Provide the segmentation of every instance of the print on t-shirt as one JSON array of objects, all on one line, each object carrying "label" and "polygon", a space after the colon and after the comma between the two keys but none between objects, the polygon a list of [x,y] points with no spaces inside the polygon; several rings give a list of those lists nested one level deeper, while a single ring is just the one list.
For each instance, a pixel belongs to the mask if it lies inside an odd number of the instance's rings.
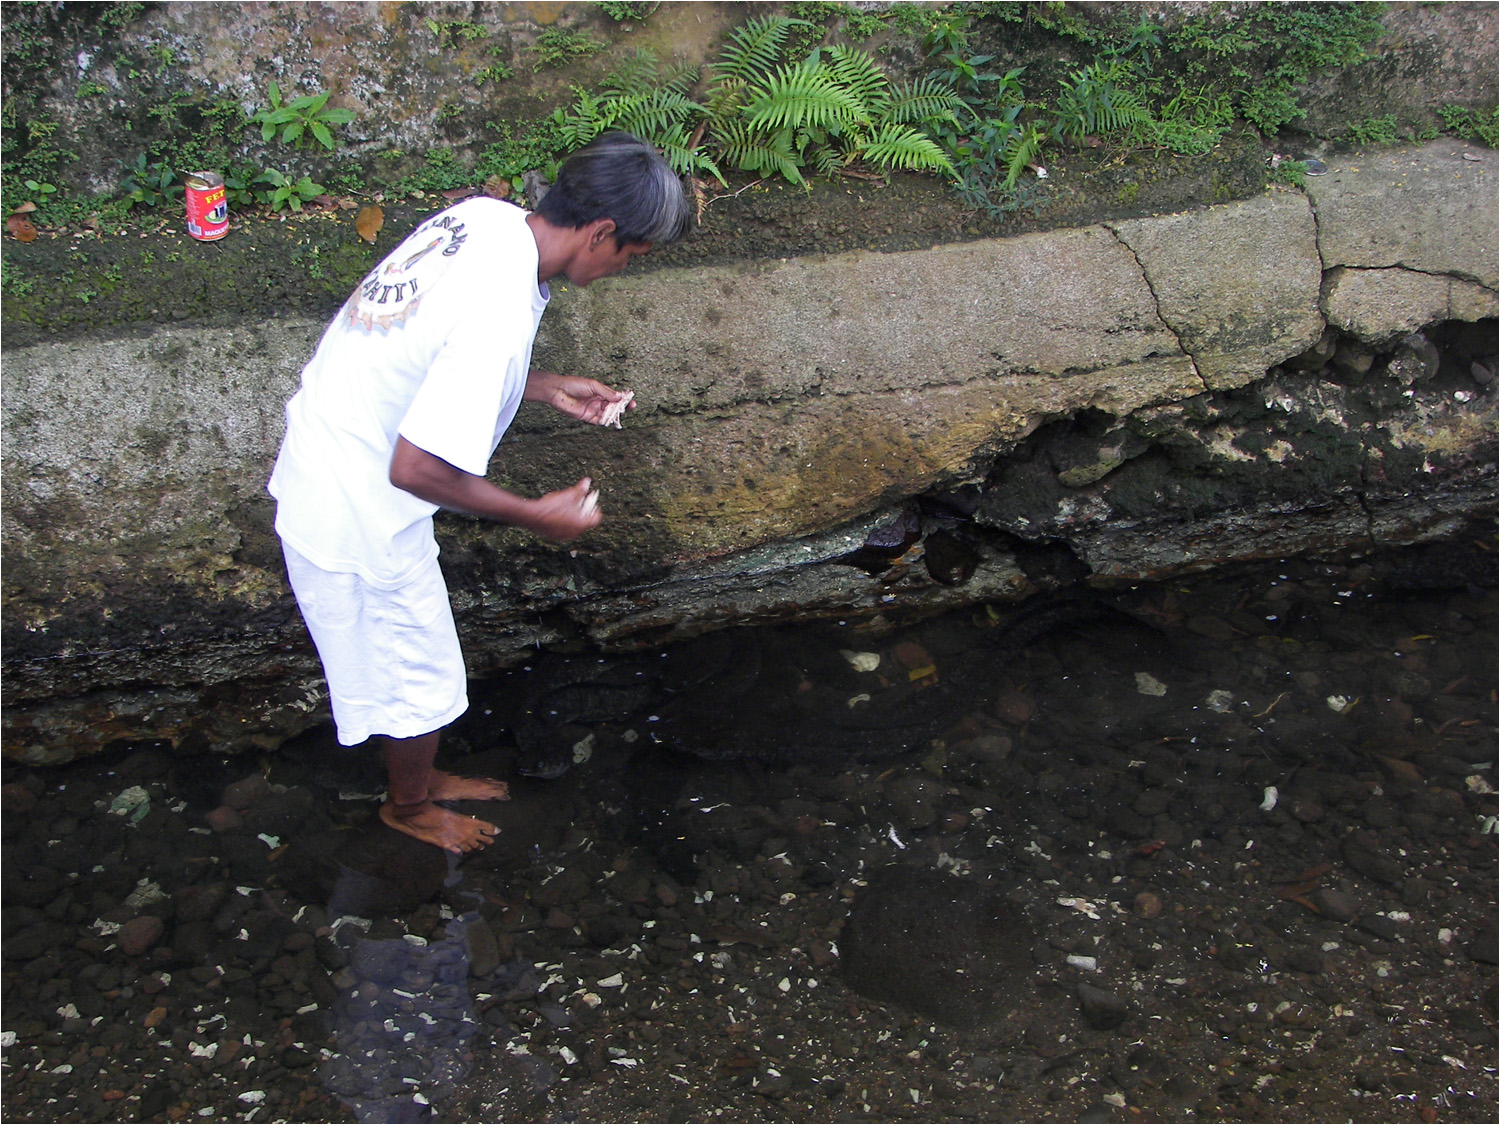
[{"label": "print on t-shirt", "polygon": [[377,330],[383,334],[404,325],[416,312],[423,297],[446,272],[467,239],[462,222],[446,212],[421,226],[360,283],[346,304],[343,315],[345,326],[369,334]]}]

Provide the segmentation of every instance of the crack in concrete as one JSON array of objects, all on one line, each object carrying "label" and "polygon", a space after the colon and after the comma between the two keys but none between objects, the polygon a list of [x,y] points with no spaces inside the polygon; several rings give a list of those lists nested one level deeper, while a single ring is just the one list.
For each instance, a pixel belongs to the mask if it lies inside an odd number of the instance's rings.
[{"label": "crack in concrete", "polygon": [[1400,271],[1440,279],[1450,282],[1459,281],[1475,285],[1490,292],[1500,291],[1473,275],[1444,271],[1424,270],[1400,262],[1385,266],[1367,266],[1345,265],[1337,267],[1352,272],[1367,273]]},{"label": "crack in concrete", "polygon": [[1189,361],[1194,377],[1201,386],[1203,393],[1207,393],[1211,390],[1203,376],[1194,356],[1183,340],[1181,331],[1169,321],[1163,310],[1160,298],[1144,265],[1135,249],[1124,239],[1117,228],[1105,222],[1102,227],[1110,232],[1120,246],[1130,253],[1153,300],[1159,321],[1173,336],[1181,352]]}]

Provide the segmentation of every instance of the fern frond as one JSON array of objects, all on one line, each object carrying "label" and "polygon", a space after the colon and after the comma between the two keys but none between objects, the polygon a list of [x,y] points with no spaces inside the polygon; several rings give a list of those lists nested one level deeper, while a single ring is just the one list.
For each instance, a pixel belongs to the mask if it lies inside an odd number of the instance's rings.
[{"label": "fern frond", "polygon": [[819,175],[830,176],[838,174],[852,159],[850,155],[841,152],[832,146],[822,145],[814,148],[811,154],[811,165]]},{"label": "fern frond", "polygon": [[866,52],[841,45],[836,45],[828,49],[830,60],[827,69],[838,83],[861,101],[870,117],[878,117],[889,99],[890,82],[872,56]]},{"label": "fern frond", "polygon": [[793,144],[792,129],[783,129],[769,135],[754,132],[743,122],[730,122],[719,135],[720,147],[725,159],[733,161],[739,169],[764,175],[779,174],[794,184],[805,186],[805,180],[801,174]]},{"label": "fern frond", "polygon": [[1002,186],[1008,190],[1014,187],[1023,171],[1031,164],[1035,162],[1040,153],[1044,134],[1039,127],[1033,125],[1012,134],[1006,144],[1007,174]]},{"label": "fern frond", "polygon": [[942,171],[956,177],[957,173],[949,159],[936,143],[916,129],[906,125],[887,124],[875,133],[858,155],[865,160],[886,168],[891,167],[914,171]]},{"label": "fern frond", "polygon": [[706,112],[710,122],[710,127],[716,129],[725,122],[739,118],[742,110],[749,98],[749,87],[742,79],[730,79],[711,88],[705,104]]},{"label": "fern frond", "polygon": [[657,88],[647,94],[620,101],[617,113],[613,115],[613,125],[655,142],[689,119],[703,114],[703,107],[680,94]]},{"label": "fern frond", "polygon": [[701,147],[690,148],[688,131],[685,125],[679,124],[664,134],[657,137],[656,141],[669,165],[680,176],[693,175],[700,172],[708,172],[723,186],[727,186],[727,182],[716,164]]},{"label": "fern frond", "polygon": [[888,103],[880,117],[881,123],[902,124],[931,121],[958,124],[957,112],[966,106],[962,99],[952,87],[927,76],[914,82],[904,83],[892,90]]},{"label": "fern frond", "polygon": [[868,123],[869,116],[859,99],[836,83],[826,69],[815,63],[811,66],[784,67],[753,91],[754,96],[744,112],[751,127],[771,129],[809,125],[826,127],[840,121]]},{"label": "fern frond", "polygon": [[658,60],[654,51],[647,46],[638,49],[615,70],[608,75],[600,85],[605,94],[622,97],[643,93],[658,84],[659,72]]},{"label": "fern frond", "polygon": [[781,59],[783,46],[793,27],[810,27],[809,21],[774,15],[751,19],[732,31],[719,59],[713,67],[717,82],[734,77],[750,83],[770,75]]}]

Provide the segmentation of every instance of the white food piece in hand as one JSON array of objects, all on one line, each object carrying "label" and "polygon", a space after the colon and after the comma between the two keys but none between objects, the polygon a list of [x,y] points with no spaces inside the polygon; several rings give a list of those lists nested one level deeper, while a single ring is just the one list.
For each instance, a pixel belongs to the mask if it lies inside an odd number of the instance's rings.
[{"label": "white food piece in hand", "polygon": [[599,424],[606,427],[612,425],[616,428],[622,428],[621,419],[627,407],[634,397],[633,390],[625,393],[624,397],[618,401],[606,405],[601,418]]},{"label": "white food piece in hand", "polygon": [[580,508],[582,514],[587,515],[591,513],[597,508],[599,495],[598,490],[591,490],[586,494],[585,498],[581,501]]}]

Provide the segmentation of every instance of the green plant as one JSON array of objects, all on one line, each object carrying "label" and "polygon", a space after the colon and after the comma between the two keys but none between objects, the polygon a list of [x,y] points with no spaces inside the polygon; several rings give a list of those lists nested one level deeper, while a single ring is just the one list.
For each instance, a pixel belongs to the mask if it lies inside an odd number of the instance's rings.
[{"label": "green plant", "polygon": [[1381,33],[1382,3],[1298,3],[1266,2],[1229,14],[1211,7],[1205,16],[1187,20],[1165,33],[1164,49],[1178,57],[1189,81],[1206,83],[1215,92],[1229,96],[1240,115],[1267,136],[1305,115],[1295,99],[1296,87],[1317,71],[1351,65],[1365,58],[1364,46]]},{"label": "green plant", "polygon": [[1128,85],[1129,69],[1120,59],[1100,59],[1069,76],[1060,85],[1051,131],[1055,138],[1067,137],[1074,139],[1126,131],[1145,124],[1151,117],[1139,94]]},{"label": "green plant", "polygon": [[1356,123],[1350,127],[1349,136],[1354,143],[1360,145],[1388,145],[1396,143],[1399,135],[1396,116],[1391,113]]},{"label": "green plant", "polygon": [[956,125],[955,113],[963,105],[952,90],[927,79],[894,87],[868,53],[843,46],[815,51],[799,64],[783,63],[783,46],[798,21],[777,15],[752,19],[734,31],[715,65],[707,100],[707,133],[712,136],[723,158],[743,170],[805,184],[804,166],[829,175],[861,159],[885,168],[955,172],[952,162],[922,126],[936,121]]},{"label": "green plant", "polygon": [[1270,181],[1297,187],[1304,188],[1307,182],[1307,166],[1305,161],[1281,160],[1272,166],[1269,177]]},{"label": "green plant", "polygon": [[481,25],[468,21],[457,20],[453,21],[439,21],[428,17],[424,22],[437,39],[440,45],[451,47],[456,46],[460,40],[471,42],[489,37],[489,31]]},{"label": "green plant", "polygon": [[35,290],[36,284],[35,280],[26,277],[19,267],[13,265],[8,261],[0,260],[0,289],[14,297],[21,298],[29,295]]},{"label": "green plant", "polygon": [[284,104],[279,86],[273,80],[269,87],[270,105],[260,109],[250,118],[251,122],[261,126],[262,140],[268,141],[279,133],[279,140],[284,144],[298,145],[309,135],[330,152],[336,147],[332,129],[354,120],[354,111],[341,108],[327,108],[326,104],[330,96],[329,92],[300,96]]},{"label": "green plant", "polygon": [[596,0],[595,6],[610,18],[618,23],[631,22],[645,22],[659,6],[659,2],[630,2],[630,0]]},{"label": "green plant", "polygon": [[133,164],[120,163],[127,174],[121,188],[126,205],[132,207],[137,205],[154,207],[165,201],[183,195],[184,187],[177,180],[176,172],[165,160],[149,161],[146,153],[141,153]]},{"label": "green plant", "polygon": [[43,203],[50,196],[57,192],[56,186],[50,183],[27,179],[23,182],[28,192],[31,193],[33,202]]},{"label": "green plant", "polygon": [[1500,107],[1487,112],[1447,103],[1438,111],[1448,131],[1464,139],[1474,140],[1493,148],[1497,147],[1497,133],[1500,129]]},{"label": "green plant", "polygon": [[474,83],[476,87],[483,87],[486,82],[499,82],[513,77],[514,71],[512,67],[500,58],[502,47],[495,46],[490,49],[491,56],[497,60],[474,74]]},{"label": "green plant", "polygon": [[530,49],[537,57],[532,70],[539,71],[543,68],[561,66],[575,59],[592,56],[608,48],[608,44],[593,38],[585,33],[566,28],[550,27],[542,31]]},{"label": "green plant", "polygon": [[277,169],[267,169],[256,179],[267,184],[270,190],[264,201],[275,213],[287,208],[300,213],[305,203],[324,193],[324,187],[305,176],[295,180]]},{"label": "green plant", "polygon": [[92,80],[84,80],[79,86],[76,93],[79,98],[93,97],[103,95],[108,93],[107,88],[99,82]]},{"label": "green plant", "polygon": [[551,119],[558,138],[565,149],[580,147],[601,133],[620,128],[650,140],[661,148],[667,160],[680,175],[707,173],[724,180],[715,164],[701,148],[691,143],[690,131],[705,112],[705,108],[687,97],[686,92],[698,76],[695,70],[680,68],[661,74],[654,52],[643,48],[605,79],[598,98],[581,87],[572,87],[577,99],[572,107],[555,111]]}]

